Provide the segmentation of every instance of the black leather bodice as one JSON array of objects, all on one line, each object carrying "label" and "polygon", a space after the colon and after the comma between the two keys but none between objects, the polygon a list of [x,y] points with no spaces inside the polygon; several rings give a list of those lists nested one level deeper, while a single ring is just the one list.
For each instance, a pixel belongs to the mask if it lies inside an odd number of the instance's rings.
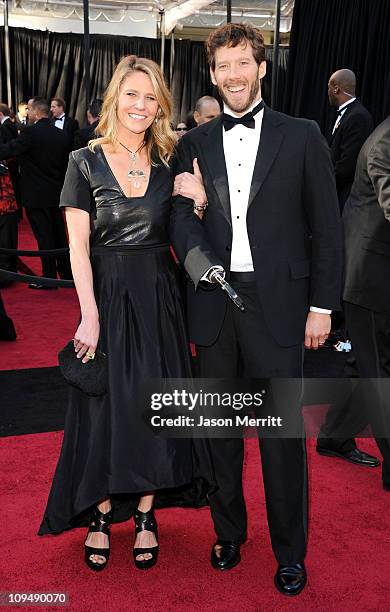
[{"label": "black leather bodice", "polygon": [[93,152],[86,148],[73,152],[73,157],[79,169],[90,185],[91,197],[91,247],[109,246],[113,247],[151,247],[168,244],[168,226],[170,211],[170,203],[173,186],[172,171],[161,163],[157,166],[152,166],[148,187],[144,196],[138,197],[126,197],[114,175],[107,161],[101,146],[99,144]]}]

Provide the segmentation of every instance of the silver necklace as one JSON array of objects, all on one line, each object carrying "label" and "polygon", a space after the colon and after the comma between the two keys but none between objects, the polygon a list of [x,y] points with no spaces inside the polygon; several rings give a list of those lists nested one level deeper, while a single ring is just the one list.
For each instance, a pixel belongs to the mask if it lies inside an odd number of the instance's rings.
[{"label": "silver necklace", "polygon": [[144,170],[141,168],[135,168],[134,165],[138,158],[138,152],[145,146],[145,142],[143,141],[137,150],[133,151],[119,141],[119,144],[129,153],[130,157],[130,167],[128,173],[128,179],[134,187],[135,189],[139,189],[141,187],[142,183],[146,181],[146,176]]}]

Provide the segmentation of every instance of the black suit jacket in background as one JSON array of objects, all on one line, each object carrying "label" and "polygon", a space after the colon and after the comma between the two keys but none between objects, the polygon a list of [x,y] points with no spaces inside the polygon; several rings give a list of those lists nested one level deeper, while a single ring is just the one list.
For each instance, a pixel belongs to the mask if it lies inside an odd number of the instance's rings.
[{"label": "black suit jacket in background", "polygon": [[[341,227],[333,169],[327,145],[315,122],[292,118],[265,107],[260,143],[255,164],[247,213],[247,226],[259,297],[269,329],[280,346],[290,346],[302,343],[309,305],[335,310],[340,309],[342,256]],[[176,173],[193,172],[193,159],[197,156],[208,198],[209,206],[202,221],[194,214],[192,201],[182,197],[174,198],[171,219],[171,235],[174,248],[193,282],[188,284],[187,307],[191,340],[197,344],[208,346],[215,342],[221,328],[225,314],[227,297],[219,288],[199,281],[212,265],[219,264],[223,266],[229,279],[232,239],[232,227],[229,192],[222,138],[222,118],[218,117],[210,122],[192,130],[180,140],[177,149]]]},{"label": "black suit jacket in background", "polygon": [[18,136],[18,130],[17,125],[8,118],[0,126],[0,144],[7,143],[14,139]]},{"label": "black suit jacket in background", "polygon": [[346,255],[346,278],[344,292],[344,300],[376,312],[390,313],[390,115],[368,138],[361,151],[358,159],[355,178],[350,196],[345,206],[343,215]]},{"label": "black suit jacket in background", "polygon": [[33,125],[28,127],[15,139],[6,144],[0,145],[0,158],[17,157],[20,163],[21,181],[21,197],[23,206],[28,207],[41,208],[58,206],[60,193],[62,188],[68,160],[68,141],[62,131],[54,127],[48,118],[43,118]]},{"label": "black suit jacket in background", "polygon": [[348,198],[353,183],[358,155],[365,141],[373,129],[373,120],[368,110],[357,100],[348,105],[341,118],[340,122],[333,135],[330,133],[329,140],[331,152],[331,156],[335,171],[337,192],[339,200],[340,210],[342,211],[345,203]]},{"label": "black suit jacket in background", "polygon": [[[63,129],[56,128],[61,131],[65,134],[68,140],[68,144],[69,152],[75,148],[75,138],[76,134],[79,129],[79,125],[78,121],[67,115],[66,114],[63,123]],[[55,128],[55,124],[56,119],[52,116],[51,121]]]},{"label": "black suit jacket in background", "polygon": [[75,135],[74,142],[74,148],[77,149],[82,148],[88,146],[88,142],[96,137],[95,130],[99,122],[98,120],[91,124],[77,131]]}]

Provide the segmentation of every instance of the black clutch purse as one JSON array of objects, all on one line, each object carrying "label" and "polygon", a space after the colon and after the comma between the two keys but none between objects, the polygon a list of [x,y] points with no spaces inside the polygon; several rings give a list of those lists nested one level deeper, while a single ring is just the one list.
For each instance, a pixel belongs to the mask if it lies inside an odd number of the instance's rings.
[{"label": "black clutch purse", "polygon": [[66,381],[71,385],[91,396],[100,396],[106,393],[108,384],[107,363],[107,358],[106,354],[97,349],[95,353],[95,358],[83,364],[82,359],[78,359],[75,353],[73,339],[58,353],[58,360],[61,372]]}]

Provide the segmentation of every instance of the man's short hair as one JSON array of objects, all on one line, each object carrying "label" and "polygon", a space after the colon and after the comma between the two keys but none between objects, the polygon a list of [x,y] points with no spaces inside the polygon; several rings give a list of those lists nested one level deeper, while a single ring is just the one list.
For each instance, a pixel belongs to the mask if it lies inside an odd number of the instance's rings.
[{"label": "man's short hair", "polygon": [[212,96],[205,95],[198,99],[196,103],[194,112],[196,112],[200,113],[204,104],[208,102],[213,103],[215,103],[220,107],[218,100]]},{"label": "man's short hair", "polygon": [[18,104],[18,108],[22,106],[27,106],[28,102],[26,101],[20,101]]},{"label": "man's short hair", "polygon": [[103,103],[103,100],[99,99],[95,99],[89,104],[88,109],[87,109],[92,116],[93,117],[98,117],[100,116]]},{"label": "man's short hair", "polygon": [[258,66],[265,60],[265,48],[263,35],[259,29],[248,24],[241,23],[237,24],[233,23],[229,23],[211,32],[206,42],[206,50],[209,64],[212,70],[215,71],[215,54],[216,50],[222,47],[235,47],[243,43],[248,43],[252,46],[253,56]]},{"label": "man's short hair", "polygon": [[5,116],[10,116],[10,108],[4,103],[0,103],[0,113],[1,113]]},{"label": "man's short hair", "polygon": [[45,98],[36,96],[31,99],[30,104],[34,110],[39,112],[40,114],[44,115],[48,115],[50,110],[49,104],[47,99]]},{"label": "man's short hair", "polygon": [[57,97],[53,97],[55,98],[51,98],[51,102],[56,102],[58,106],[62,107],[64,110],[65,112],[66,108],[66,104],[64,99]]}]

